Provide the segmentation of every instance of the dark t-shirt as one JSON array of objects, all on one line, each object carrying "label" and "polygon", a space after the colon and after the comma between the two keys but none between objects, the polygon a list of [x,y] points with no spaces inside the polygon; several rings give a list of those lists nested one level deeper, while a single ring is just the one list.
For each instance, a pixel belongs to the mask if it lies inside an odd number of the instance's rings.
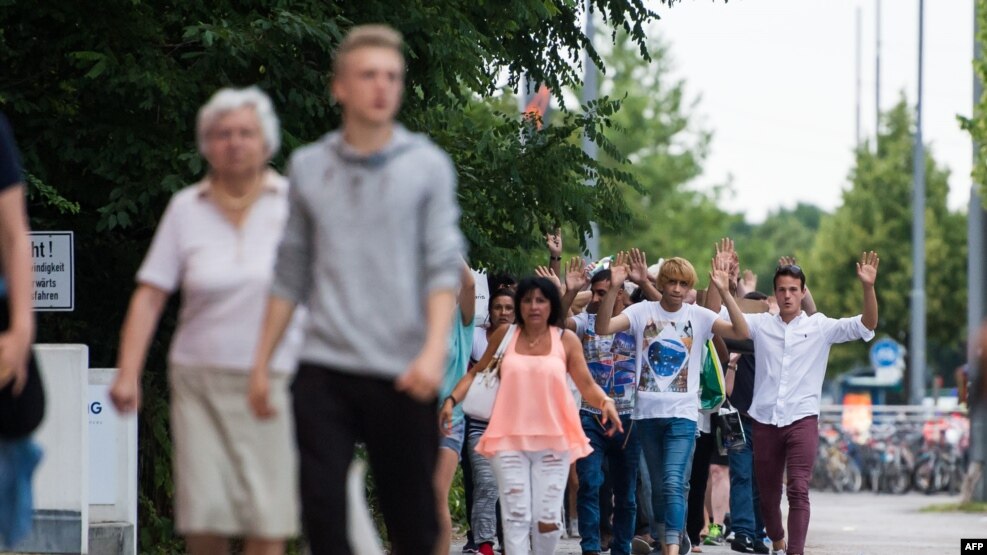
[{"label": "dark t-shirt", "polygon": [[729,400],[732,406],[742,413],[746,415],[752,404],[755,374],[755,361],[753,341],[749,340],[726,340],[727,347],[732,352],[742,353],[737,363],[737,368],[733,388]]},{"label": "dark t-shirt", "polygon": [[4,190],[14,185],[23,181],[20,165],[20,158],[9,123],[3,113],[0,113],[0,191]]}]

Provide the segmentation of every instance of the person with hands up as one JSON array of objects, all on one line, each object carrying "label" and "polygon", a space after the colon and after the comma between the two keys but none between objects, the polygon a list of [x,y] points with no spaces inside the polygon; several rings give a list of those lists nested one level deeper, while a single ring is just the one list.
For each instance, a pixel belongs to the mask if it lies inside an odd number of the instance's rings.
[{"label": "person with hands up", "polygon": [[687,260],[675,257],[665,261],[659,270],[656,285],[662,300],[637,303],[612,316],[616,299],[629,272],[624,258],[611,266],[611,283],[598,311],[595,326],[596,334],[605,335],[627,331],[634,337],[636,354],[637,396],[633,416],[650,476],[662,478],[660,483],[654,477],[651,502],[663,555],[678,555],[685,526],[685,491],[689,465],[694,447],[699,411],[699,382],[704,344],[714,335],[742,339],[748,338],[748,330],[739,307],[729,292],[729,262],[721,257],[713,259],[710,281],[724,300],[731,322],[718,319],[717,314],[705,308],[682,302],[697,281],[696,271]]},{"label": "person with hands up", "polygon": [[[773,278],[774,293],[779,309],[777,316],[767,313],[745,315],[753,342],[756,368],[752,403],[748,413],[753,420],[754,470],[760,496],[760,509],[775,555],[804,554],[810,510],[808,487],[816,455],[821,392],[831,345],[859,339],[872,340],[878,321],[878,305],[875,288],[880,259],[874,251],[863,252],[855,267],[863,292],[863,313],[853,317],[835,319],[818,312],[810,315],[803,304],[807,295],[806,274],[792,259],[782,258]],[[786,544],[780,504],[784,475],[788,502],[788,540]]]},{"label": "person with hands up", "polygon": [[[515,298],[517,328],[506,347],[500,366],[500,386],[488,427],[476,446],[477,452],[491,459],[500,494],[506,553],[552,554],[558,544],[562,527],[562,500],[570,462],[588,455],[591,451],[566,382],[566,376],[570,375],[584,398],[600,410],[600,422],[610,435],[624,432],[614,401],[593,380],[588,371],[580,342],[572,332],[559,327],[562,320],[561,300],[556,285],[543,277],[528,277],[519,283]],[[464,399],[475,372],[489,366],[508,329],[502,328],[495,332],[483,357],[457,385],[443,404],[440,418],[444,426],[452,417],[452,409]]]},{"label": "person with hands up", "polygon": [[[589,371],[595,382],[614,400],[624,433],[610,435],[601,423],[600,409],[584,398],[579,413],[583,431],[589,439],[593,452],[576,462],[578,485],[577,511],[581,550],[585,554],[599,554],[604,548],[600,530],[601,520],[600,489],[605,480],[604,468],[608,469],[613,491],[613,534],[609,549],[616,555],[629,555],[635,529],[637,509],[636,489],[640,451],[640,442],[631,418],[636,397],[636,348],[634,336],[625,331],[614,335],[598,335],[595,330],[598,309],[611,284],[611,269],[604,269],[593,274],[589,281],[592,299],[585,311],[566,319],[566,327],[575,332],[582,344]],[[587,285],[587,275],[581,259],[577,257],[569,261],[566,275],[567,293],[562,305],[565,309],[575,293]],[[618,254],[616,264],[621,265],[630,260],[630,273],[638,272],[637,277],[650,286],[643,252],[633,248],[629,257],[626,252]],[[622,288],[618,291],[611,315],[619,315],[630,303],[627,292]]]},{"label": "person with hands up", "polygon": [[[475,279],[466,261],[460,261],[461,286],[456,299],[456,307],[452,316],[453,321],[449,341],[448,354],[439,395],[439,400],[444,400],[465,374],[469,361],[474,330],[475,296]],[[466,425],[461,408],[457,407],[452,416],[439,430],[440,440],[435,475],[435,485],[440,533],[435,553],[439,555],[447,555],[450,547],[452,531],[452,521],[447,500],[464,442]]]}]

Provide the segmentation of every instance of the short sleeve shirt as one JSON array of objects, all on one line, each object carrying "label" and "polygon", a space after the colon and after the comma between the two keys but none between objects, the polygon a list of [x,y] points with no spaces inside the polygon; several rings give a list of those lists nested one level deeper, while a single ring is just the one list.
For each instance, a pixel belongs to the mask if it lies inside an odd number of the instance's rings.
[{"label": "short sleeve shirt", "polygon": [[[247,372],[252,367],[267,300],[273,278],[274,260],[287,218],[287,181],[273,172],[268,173],[265,192],[258,197],[239,227],[233,225],[209,199],[207,181],[185,188],[174,195],[160,221],[148,252],[137,275],[137,281],[170,292],[180,289],[182,295],[178,323],[169,353],[169,361],[174,364],[217,368]],[[302,339],[303,310],[298,310],[270,361],[272,371],[293,372]]]},{"label": "short sleeve shirt", "polygon": [[[450,334],[446,364],[439,400],[441,404],[466,373],[474,340],[474,324],[472,319],[468,324],[463,324],[462,314],[458,306],[454,313],[454,319]],[[457,423],[463,419],[462,405],[457,405],[453,412],[453,424]]]},{"label": "short sleeve shirt", "polygon": [[644,301],[633,305],[624,310],[630,322],[630,331],[635,338],[637,349],[637,397],[633,418],[640,419],[677,417],[696,421],[699,414],[699,399],[698,395],[704,343],[712,338],[712,326],[717,317],[716,313],[697,305],[685,304],[677,311],[669,312],[663,309],[659,302]]},{"label": "short sleeve shirt", "polygon": [[480,360],[488,347],[487,333],[487,329],[482,327],[474,327],[474,328],[470,358],[472,363],[474,364]]},{"label": "short sleeve shirt", "polygon": [[[611,335],[596,335],[595,330],[596,315],[584,312],[572,317],[576,325],[576,333],[582,342],[584,354],[590,373],[594,380],[615,402],[618,413],[622,415],[633,413],[636,396],[637,348],[634,337],[629,331]],[[582,410],[597,414],[602,411],[584,401],[580,404]]]}]

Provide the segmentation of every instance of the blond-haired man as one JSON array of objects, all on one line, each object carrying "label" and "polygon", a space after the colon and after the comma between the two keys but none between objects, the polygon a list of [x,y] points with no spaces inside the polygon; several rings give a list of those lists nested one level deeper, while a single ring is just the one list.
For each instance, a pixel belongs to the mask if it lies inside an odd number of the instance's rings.
[{"label": "blond-haired man", "polygon": [[363,26],[352,29],[337,49],[333,63],[332,94],[343,110],[343,127],[294,152],[290,162],[290,217],[278,257],[273,288],[252,377],[250,403],[261,418],[271,411],[267,401],[267,360],[297,303],[306,304],[310,317],[297,375],[292,387],[299,453],[303,526],[313,553],[349,555],[362,549],[347,543],[345,480],[356,442],[365,443],[394,554],[419,555],[433,552],[438,529],[432,481],[438,447],[436,396],[442,377],[464,243],[459,227],[455,172],[448,156],[423,135],[412,133],[394,121],[403,95],[405,67],[400,34],[385,26]]}]

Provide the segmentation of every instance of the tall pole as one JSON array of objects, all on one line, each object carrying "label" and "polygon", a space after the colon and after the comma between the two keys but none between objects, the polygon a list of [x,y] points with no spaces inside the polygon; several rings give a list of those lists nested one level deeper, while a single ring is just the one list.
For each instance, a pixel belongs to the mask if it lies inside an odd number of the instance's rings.
[{"label": "tall pole", "polygon": [[875,148],[880,129],[881,107],[881,89],[880,85],[881,75],[881,0],[876,0],[876,24],[875,77]]},{"label": "tall pole", "polygon": [[910,358],[910,400],[912,404],[921,404],[924,394],[926,347],[925,264],[925,166],[922,130],[923,76],[924,21],[924,0],[919,0],[918,81],[913,176],[914,183],[913,202],[913,287],[911,295]]},{"label": "tall pole", "polygon": [[[584,105],[596,100],[598,95],[598,84],[597,69],[587,49],[584,53],[584,80],[582,94],[582,101]],[[600,255],[599,238],[599,227],[596,221],[590,223],[591,231],[586,238],[586,243],[590,258],[594,261],[599,260]],[[595,32],[591,7],[591,0],[585,0],[585,33],[588,39],[592,42]],[[598,155],[598,147],[585,133],[582,140],[582,147],[587,156],[596,161]],[[595,186],[595,182],[591,180],[588,185]]]},{"label": "tall pole", "polygon": [[[972,181],[968,211],[968,344],[967,361],[971,380],[975,383],[977,376],[987,370],[979,366],[979,359],[977,355],[978,333],[985,314],[985,276],[984,255],[985,213],[979,193],[979,184]],[[979,461],[982,470],[984,461],[980,460],[987,449],[987,408],[981,406],[970,412],[971,426],[971,468]],[[983,95],[983,84],[978,73],[978,69],[982,58],[982,50],[979,43],[979,16],[977,6],[978,2],[974,1],[973,57],[975,61],[973,75],[973,106],[972,113],[976,115],[977,107]],[[982,474],[978,484],[973,484],[972,499],[981,502],[987,500],[987,483]],[[974,164],[979,164],[978,145],[975,139],[972,145]]]},{"label": "tall pole", "polygon": [[861,143],[861,49],[861,8],[857,5],[855,27],[856,32],[855,75],[856,86],[855,91],[856,102],[855,119],[855,144],[858,149]]}]

